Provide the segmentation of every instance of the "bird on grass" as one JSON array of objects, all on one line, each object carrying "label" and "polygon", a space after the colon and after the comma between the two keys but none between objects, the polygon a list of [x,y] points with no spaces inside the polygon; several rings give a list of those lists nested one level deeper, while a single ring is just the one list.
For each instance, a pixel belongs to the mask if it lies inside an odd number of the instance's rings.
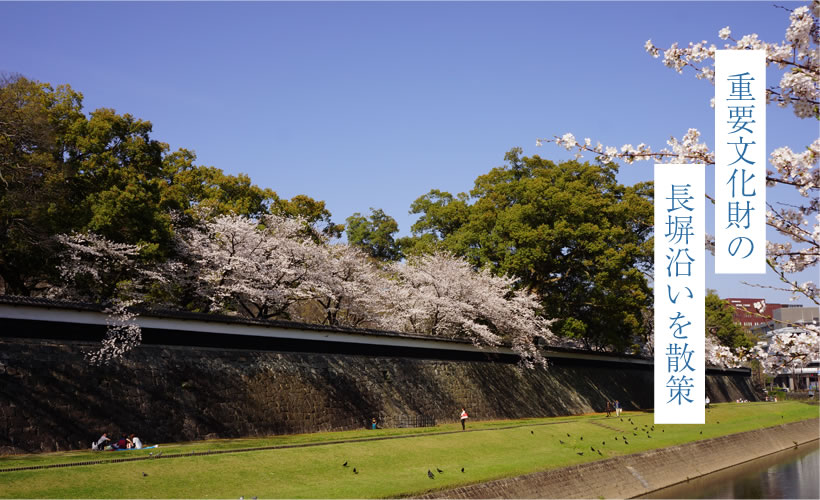
[{"label": "bird on grass", "polygon": [[720,424],[720,421],[715,422],[718,424]]},{"label": "bird on grass", "polygon": [[430,479],[434,479],[435,477],[431,470],[428,469],[428,473],[427,474]]},{"label": "bird on grass", "polygon": [[531,430],[531,432],[530,430],[531,434],[534,434],[534,431]]},{"label": "bird on grass", "polygon": [[581,436],[580,438],[581,442],[583,440],[583,436]]},{"label": "bird on grass", "polygon": [[664,428],[663,430],[662,428],[662,432],[665,432]]},{"label": "bird on grass", "polygon": [[651,435],[647,434],[647,438],[651,438]]},{"label": "bird on grass", "polygon": [[465,470],[462,466],[461,471],[463,474],[465,471]]},{"label": "bird on grass", "polygon": [[624,438],[624,442],[627,446],[629,444],[627,440],[625,439]]},{"label": "bird on grass", "polygon": [[559,443],[563,445],[564,444],[565,444],[563,441],[559,439]]},{"label": "bird on grass", "polygon": [[597,450],[597,453],[602,456],[602,454],[600,450]]},{"label": "bird on grass", "polygon": [[595,451],[594,447],[590,447],[591,451],[595,452],[593,451]]},{"label": "bird on grass", "polygon": [[623,420],[624,419],[620,418],[620,421],[623,422]]},{"label": "bird on grass", "polygon": [[342,466],[344,467],[348,467],[348,461],[347,461],[343,463]]},{"label": "bird on grass", "polygon": [[700,435],[702,435],[702,431],[700,431]]},{"label": "bird on grass", "polygon": [[633,431],[633,436],[637,436],[638,435],[634,432]]},{"label": "bird on grass", "polygon": [[355,469],[355,466],[353,470],[354,474],[358,474],[358,472],[356,468]]},{"label": "bird on grass", "polygon": [[615,440],[618,440],[618,438],[616,435]]},{"label": "bird on grass", "polygon": [[605,445],[605,441],[602,441],[602,445]]},{"label": "bird on grass", "polygon": [[578,455],[582,456],[583,454],[583,452],[577,452]]},{"label": "bird on grass", "polygon": [[570,437],[570,435],[571,434],[567,433],[567,437]]},{"label": "bird on grass", "polygon": [[142,471],[142,475],[143,477],[147,477],[148,475],[147,473],[143,472]]},{"label": "bird on grass", "polygon": [[437,468],[437,472],[439,473],[443,473],[444,471],[439,468]]}]

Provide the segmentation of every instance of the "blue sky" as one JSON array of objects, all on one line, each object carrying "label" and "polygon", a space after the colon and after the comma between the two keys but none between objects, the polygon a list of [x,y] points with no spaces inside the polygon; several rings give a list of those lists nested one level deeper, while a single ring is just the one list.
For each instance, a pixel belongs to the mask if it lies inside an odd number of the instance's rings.
[{"label": "blue sky", "polygon": [[[553,160],[567,159],[571,154],[550,144],[536,149],[534,139],[568,132],[610,145],[645,142],[660,148],[671,134],[680,137],[691,127],[699,128],[710,145],[713,133],[712,86],[689,75],[679,75],[645,53],[643,46],[649,37],[660,47],[704,39],[722,46],[716,32],[728,24],[736,35],[755,32],[766,41],[781,41],[789,15],[766,2],[700,2],[346,3],[183,3],[0,3],[0,70],[55,84],[68,83],[83,94],[86,111],[106,106],[153,122],[155,139],[196,151],[199,164],[216,166],[230,173],[247,172],[258,186],[269,187],[285,198],[301,193],[326,201],[337,222],[358,211],[381,208],[398,220],[403,236],[416,218],[408,213],[410,202],[434,188],[454,192],[468,191],[476,177],[503,163],[503,154],[514,146]],[[817,136],[817,122],[795,120],[791,112],[769,107],[768,150],[784,145],[801,150]],[[787,295],[739,285],[740,280],[773,283],[758,276],[715,277],[710,271],[706,284],[724,296],[763,296],[771,302],[787,302]],[[626,183],[652,179],[651,163],[622,167],[620,179]],[[707,167],[707,192],[713,171]]]}]

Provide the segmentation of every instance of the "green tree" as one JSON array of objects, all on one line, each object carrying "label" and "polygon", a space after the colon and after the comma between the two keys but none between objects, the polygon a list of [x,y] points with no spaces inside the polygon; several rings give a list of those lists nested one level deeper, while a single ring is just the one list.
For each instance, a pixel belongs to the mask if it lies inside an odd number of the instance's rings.
[{"label": "green tree", "polygon": [[394,218],[384,213],[382,209],[370,208],[370,215],[367,217],[357,212],[346,219],[346,235],[349,243],[362,249],[372,257],[384,261],[397,261],[404,257],[394,236],[398,231],[398,225]]},{"label": "green tree", "polygon": [[537,157],[522,157],[520,148],[515,148],[505,155],[508,164],[479,177],[469,195],[432,191],[414,202],[411,211],[422,216],[412,228],[417,245],[442,247],[466,258],[477,268],[486,266],[499,275],[508,274],[519,278],[519,285],[539,294],[545,316],[559,320],[552,327],[557,334],[582,340],[589,348],[625,350],[642,331],[642,310],[652,303],[646,276],[651,270],[653,253],[651,236],[653,211],[651,182],[625,186],[616,181],[617,166],[613,164],[593,164],[570,161],[559,164]]},{"label": "green tree", "polygon": [[49,85],[29,80],[19,75],[7,75],[0,78],[0,292],[29,295],[44,275],[45,264],[55,253],[56,244],[50,236],[66,228],[71,231],[73,206],[68,173],[65,169],[63,158],[73,153],[62,138],[85,119],[81,111],[82,95],[65,86],[54,88]]},{"label": "green tree", "polygon": [[753,347],[754,343],[749,335],[740,324],[736,323],[733,318],[734,307],[727,301],[721,299],[714,290],[708,290],[705,300],[705,320],[706,332],[715,335],[719,340],[721,344],[731,348],[749,348]]},{"label": "green tree", "polygon": [[30,295],[39,286],[48,286],[58,280],[56,256],[60,247],[53,236],[73,232],[92,232],[114,242],[140,246],[139,259],[145,263],[158,262],[174,254],[174,226],[192,226],[203,215],[210,217],[231,213],[253,217],[270,213],[304,217],[318,240],[320,231],[329,236],[339,236],[343,226],[334,224],[324,203],[301,194],[289,200],[279,198],[274,191],[255,186],[247,175],[227,175],[218,168],[194,165],[195,153],[186,149],[170,152],[168,145],[153,138],[151,122],[105,108],[97,109],[87,116],[82,110],[82,95],[67,85],[56,87],[17,76],[0,77],[0,293]]}]

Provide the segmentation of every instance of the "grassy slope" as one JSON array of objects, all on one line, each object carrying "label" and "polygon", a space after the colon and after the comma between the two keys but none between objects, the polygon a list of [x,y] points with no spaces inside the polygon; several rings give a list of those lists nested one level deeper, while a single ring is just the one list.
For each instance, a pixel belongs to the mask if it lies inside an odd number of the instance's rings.
[{"label": "grassy slope", "polygon": [[[652,414],[627,413],[623,420],[593,416],[516,421],[471,423],[470,429],[488,429],[481,432],[439,434],[435,432],[455,430],[458,424],[420,430],[355,431],[279,437],[250,440],[227,440],[160,446],[165,454],[233,448],[356,439],[360,441],[312,447],[53,469],[0,473],[0,497],[74,498],[79,497],[144,498],[193,497],[209,498],[268,497],[387,497],[455,486],[622,455],[794,421],[818,417],[818,407],[795,402],[716,405],[708,414],[706,425],[662,425],[647,433],[633,430],[652,425]],[[128,454],[94,454],[76,453],[0,458],[0,468],[25,465],[75,461],[134,455]],[[361,441],[375,435],[395,435],[416,434],[412,438],[380,441]],[[434,481],[426,477],[428,468],[436,474]],[[597,424],[602,424],[622,431],[617,432]],[[345,460],[351,464],[347,469],[341,466]],[[602,455],[589,449],[601,449]],[[625,434],[629,444],[622,442]]]}]

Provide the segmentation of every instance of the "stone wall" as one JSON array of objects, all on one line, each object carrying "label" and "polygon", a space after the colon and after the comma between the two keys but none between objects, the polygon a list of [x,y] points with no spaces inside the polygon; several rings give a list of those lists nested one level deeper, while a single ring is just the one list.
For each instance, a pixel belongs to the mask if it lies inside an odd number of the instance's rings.
[{"label": "stone wall", "polygon": [[[169,442],[207,438],[253,436],[360,428],[374,416],[383,427],[397,426],[402,416],[430,416],[440,422],[455,422],[463,406],[474,420],[553,416],[603,411],[606,399],[619,399],[626,409],[652,408],[652,370],[646,365],[556,359],[548,369],[525,370],[507,362],[448,360],[338,354],[322,354],[143,345],[130,352],[122,362],[104,367],[88,366],[82,353],[99,345],[91,342],[0,337],[0,454],[85,448],[104,431],[136,433],[147,442]],[[709,375],[708,388],[713,401],[755,398],[747,377],[735,375]]]},{"label": "stone wall", "polygon": [[562,468],[431,493],[421,498],[632,498],[732,466],[794,447],[795,443],[803,444],[819,440],[820,430],[818,419],[813,419],[665,448]]}]

